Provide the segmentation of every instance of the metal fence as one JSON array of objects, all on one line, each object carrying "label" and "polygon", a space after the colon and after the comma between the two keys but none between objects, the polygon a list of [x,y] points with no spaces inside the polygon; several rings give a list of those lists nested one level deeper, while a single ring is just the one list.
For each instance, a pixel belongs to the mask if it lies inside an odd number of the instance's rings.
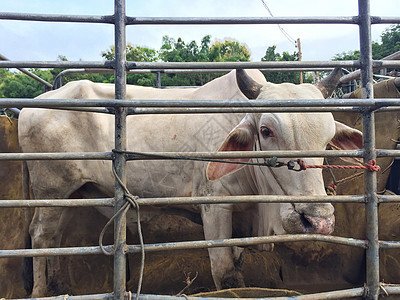
[{"label": "metal fence", "polygon": [[[371,51],[371,25],[382,23],[400,23],[400,17],[382,17],[370,16],[370,0],[359,0],[359,15],[352,17],[316,17],[226,18],[136,18],[126,16],[124,0],[115,0],[115,15],[104,16],[45,15],[41,14],[0,13],[0,19],[57,22],[111,23],[115,29],[115,60],[103,62],[84,62],[0,61],[0,68],[100,68],[113,69],[115,74],[115,99],[106,100],[58,101],[46,100],[2,99],[2,107],[96,107],[95,111],[108,112],[104,107],[113,107],[115,116],[115,153],[76,153],[22,154],[6,153],[0,154],[0,160],[67,159],[89,159],[114,160],[118,177],[124,178],[126,160],[130,159],[123,152],[126,148],[126,120],[130,107],[135,107],[135,113],[184,113],[267,111],[354,111],[356,107],[363,115],[364,146],[362,150],[352,151],[301,151],[294,154],[289,151],[246,153],[163,153],[172,158],[178,155],[192,156],[208,158],[233,158],[241,155],[247,157],[276,157],[345,156],[362,157],[366,162],[377,157],[400,156],[400,151],[394,150],[375,149],[374,115],[377,108],[381,111],[399,108],[399,101],[394,99],[373,99],[372,67],[400,67],[400,61],[373,61]],[[126,39],[125,30],[128,25],[152,24],[157,25],[198,24],[350,24],[359,26],[361,59],[357,61],[299,62],[256,62],[234,63],[159,63],[127,62],[125,55]],[[146,101],[124,100],[126,92],[126,70],[156,69],[184,69],[289,68],[297,69],[308,68],[327,68],[340,67],[361,68],[362,76],[362,100],[333,100],[328,103],[315,101],[259,101],[250,105],[245,101]],[[322,241],[366,248],[366,285],[358,288],[296,297],[300,299],[336,299],[365,296],[369,299],[377,299],[381,292],[379,273],[379,249],[400,248],[400,242],[378,241],[378,203],[400,202],[400,196],[377,196],[376,191],[377,182],[376,173],[365,171],[365,195],[357,196],[303,197],[295,196],[267,196],[235,197],[235,201],[239,200],[259,202],[303,202],[307,201],[326,202],[353,202],[366,203],[367,241],[330,236],[310,235],[287,235],[225,240],[166,243],[164,249],[202,248],[290,241]],[[125,271],[126,258],[123,247],[126,241],[126,218],[122,215],[115,219],[114,289],[112,294],[77,296],[69,296],[68,299],[123,299],[127,297]],[[125,204],[122,186],[116,181],[115,198],[110,199],[38,200],[0,200],[0,207],[81,206],[114,206],[116,212]],[[97,254],[101,253],[100,247],[76,247],[70,248],[10,250],[0,250],[0,258],[22,256]],[[138,199],[139,205],[147,205],[171,203],[228,203],[234,199],[228,197],[193,197],[189,198]],[[182,299],[182,297],[153,295],[141,295],[142,299]],[[400,285],[384,287],[387,294],[400,294]],[[161,251],[160,245],[145,245],[146,251]],[[140,246],[130,245],[128,253],[140,252]]]}]

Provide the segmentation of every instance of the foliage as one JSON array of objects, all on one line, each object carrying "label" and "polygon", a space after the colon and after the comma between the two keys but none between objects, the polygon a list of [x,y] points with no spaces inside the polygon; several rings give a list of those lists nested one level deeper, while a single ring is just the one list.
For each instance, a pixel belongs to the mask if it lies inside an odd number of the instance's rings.
[{"label": "foliage", "polygon": [[245,44],[241,44],[237,41],[227,39],[222,42],[217,41],[212,45],[210,50],[209,61],[220,62],[250,61],[250,56],[251,54],[248,48]]},{"label": "foliage", "polygon": [[[246,45],[232,40],[216,41],[210,47],[211,39],[211,35],[207,35],[202,38],[200,46],[194,41],[186,43],[180,38],[177,40],[167,36],[163,36],[163,44],[160,49],[159,56],[160,60],[167,62],[208,62],[239,61],[249,61],[250,57],[250,52]],[[214,74],[195,73],[191,74],[167,74],[162,76],[162,82],[164,86],[200,86],[217,77],[221,76],[221,74]]]},{"label": "foliage", "polygon": [[[211,36],[206,34],[198,45],[196,41],[187,42],[180,38],[176,39],[165,35],[162,40],[162,45],[159,50],[127,44],[127,61],[151,62],[161,61],[166,62],[211,62],[250,61],[250,51],[246,45],[237,41],[227,39],[211,43]],[[12,72],[6,69],[0,69],[0,97],[15,98],[34,98],[45,90],[42,85],[24,74],[17,72]],[[380,59],[400,50],[400,25],[393,25],[385,30],[381,36],[381,43],[373,42],[372,47],[374,59]],[[214,74],[199,73],[195,74],[162,74],[162,86],[197,86],[202,85],[222,74]],[[95,82],[114,83],[114,74],[70,74],[63,77],[63,83],[75,80],[87,79]],[[269,46],[261,61],[298,61],[298,53],[289,54],[289,52],[277,53],[276,46]],[[275,72],[270,72],[265,74],[268,81],[277,83],[284,82],[299,83],[299,73]],[[128,74],[127,79],[128,84],[151,86],[155,85],[156,78],[155,74]],[[54,69],[44,70],[34,69],[30,71],[49,82],[53,82],[62,69]],[[332,60],[359,60],[360,52],[356,50],[345,53],[336,54]],[[106,60],[113,60],[115,56],[115,48],[112,46],[100,55]],[[312,82],[311,76],[306,74],[304,82]],[[60,55],[56,60],[63,61],[68,60],[65,56]]]},{"label": "foliage", "polygon": [[[8,71],[6,72],[2,71],[0,74],[0,81],[2,82],[0,86],[0,96],[8,98],[31,98],[35,97],[39,95],[45,91],[43,85],[35,80],[26,75],[22,73],[13,73]],[[29,71],[43,79],[49,82],[52,82],[53,76],[49,70],[31,69]]]},{"label": "foliage", "polygon": [[360,59],[360,51],[358,50],[353,51],[343,52],[339,54],[335,54],[333,58],[332,59],[333,61],[348,60],[356,60]]},{"label": "foliage", "polygon": [[[130,43],[127,43],[126,52],[126,57],[128,61],[145,62],[153,62],[157,60],[157,51],[153,49],[138,46],[134,46]],[[127,74],[127,83],[129,84],[147,86],[155,86],[155,74]],[[102,52],[102,57],[108,60],[114,60],[115,56],[115,46],[111,46],[107,51]],[[114,83],[114,75],[106,75],[108,76],[103,76],[103,80],[100,82],[109,83]],[[92,81],[97,81],[96,79]]]},{"label": "foliage", "polygon": [[[264,72],[265,78],[266,76],[267,81],[275,83],[289,82],[298,84],[300,81],[300,72]],[[261,59],[261,61],[299,61],[298,51],[291,54],[285,51],[281,54],[276,52],[276,45],[267,48],[265,55]],[[304,82],[312,82],[312,77],[305,75],[303,81]]]},{"label": "foliage", "polygon": [[375,41],[372,45],[373,59],[381,59],[395,52],[400,51],[400,24],[396,24],[398,25],[393,25],[386,29],[381,35],[381,39],[382,43],[380,44],[376,42]]},{"label": "foliage", "polygon": [[[395,52],[400,51],[400,24],[391,26],[384,31],[381,35],[381,43],[375,42],[372,43],[372,53],[373,59],[379,60]],[[350,51],[346,53],[336,54],[332,60],[356,60],[360,59],[360,50],[353,50],[355,51]]]}]

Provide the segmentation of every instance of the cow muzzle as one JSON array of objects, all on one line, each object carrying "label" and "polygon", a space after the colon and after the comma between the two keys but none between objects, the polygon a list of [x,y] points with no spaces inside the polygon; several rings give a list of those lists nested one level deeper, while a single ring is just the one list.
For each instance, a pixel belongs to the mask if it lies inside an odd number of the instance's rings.
[{"label": "cow muzzle", "polygon": [[318,208],[317,211],[321,213],[308,213],[302,210],[303,209],[299,210],[293,205],[289,205],[282,207],[281,211],[282,225],[285,232],[289,234],[293,233],[322,234],[326,235],[331,234],[334,230],[335,221],[335,217],[333,213],[333,206],[330,204],[323,204],[323,214]]},{"label": "cow muzzle", "polygon": [[334,230],[335,220],[335,216],[333,215],[330,217],[320,217],[310,216],[302,214],[300,214],[300,222],[301,220],[300,228],[303,232],[301,233],[311,233],[328,235],[332,233]]}]

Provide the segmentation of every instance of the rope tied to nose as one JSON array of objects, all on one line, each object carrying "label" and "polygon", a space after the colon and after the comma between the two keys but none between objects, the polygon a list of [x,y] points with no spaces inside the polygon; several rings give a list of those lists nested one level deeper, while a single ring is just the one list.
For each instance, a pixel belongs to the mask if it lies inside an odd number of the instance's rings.
[{"label": "rope tied to nose", "polygon": [[[106,230],[109,226],[115,219],[115,218],[121,214],[125,215],[131,207],[136,210],[137,220],[138,233],[141,249],[141,263],[138,284],[136,295],[136,299],[139,299],[143,278],[144,272],[145,255],[144,244],[143,236],[141,228],[140,215],[139,205],[137,201],[140,198],[131,194],[126,186],[122,181],[117,174],[113,165],[112,171],[116,179],[124,190],[124,198],[126,201],[122,206],[110,219],[106,224],[100,234],[99,239],[99,245],[103,254],[110,256],[115,254],[116,248],[114,245],[112,251],[108,251],[103,244],[103,240]],[[117,235],[115,240],[119,240],[119,229]],[[124,252],[126,254],[125,249]]]}]

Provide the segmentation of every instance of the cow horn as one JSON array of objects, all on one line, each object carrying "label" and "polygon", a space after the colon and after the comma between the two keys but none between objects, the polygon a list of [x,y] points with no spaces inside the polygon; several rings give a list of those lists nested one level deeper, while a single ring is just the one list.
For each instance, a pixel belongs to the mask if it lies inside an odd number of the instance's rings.
[{"label": "cow horn", "polygon": [[316,87],[320,90],[324,97],[324,98],[328,98],[333,92],[337,86],[339,82],[339,80],[341,76],[341,68],[335,68],[329,75],[316,84]]},{"label": "cow horn", "polygon": [[260,84],[253,79],[247,74],[245,70],[241,69],[236,69],[236,78],[238,86],[241,91],[248,99],[252,100],[257,98],[263,85]]}]

